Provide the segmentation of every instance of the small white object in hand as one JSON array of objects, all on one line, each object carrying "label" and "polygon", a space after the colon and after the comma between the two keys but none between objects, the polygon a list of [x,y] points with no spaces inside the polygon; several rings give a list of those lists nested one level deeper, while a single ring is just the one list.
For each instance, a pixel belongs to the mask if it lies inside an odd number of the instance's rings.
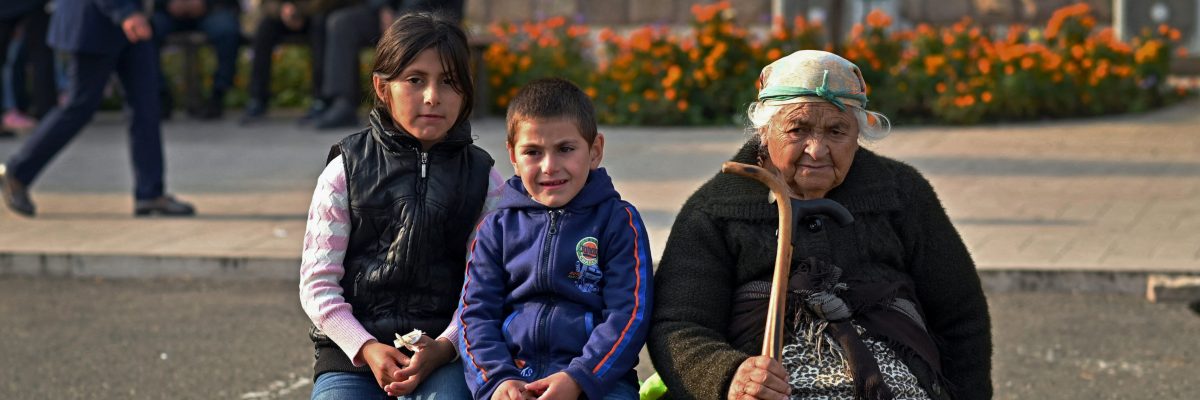
[{"label": "small white object in hand", "polygon": [[425,333],[418,329],[414,329],[414,330],[404,335],[396,334],[396,339],[394,342],[394,346],[398,348],[404,347],[411,351],[416,352],[422,348],[418,346],[418,343]]}]

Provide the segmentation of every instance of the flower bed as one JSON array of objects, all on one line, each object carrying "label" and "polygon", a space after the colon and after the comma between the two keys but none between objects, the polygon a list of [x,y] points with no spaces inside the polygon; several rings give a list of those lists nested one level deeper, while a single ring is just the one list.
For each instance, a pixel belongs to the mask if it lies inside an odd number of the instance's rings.
[{"label": "flower bed", "polygon": [[[1164,25],[1121,43],[1110,28],[1098,29],[1088,4],[1080,3],[1057,10],[1044,28],[1013,26],[990,32],[966,19],[946,28],[921,25],[911,30],[893,29],[891,18],[876,9],[867,15],[863,24],[857,24],[838,52],[861,68],[869,86],[870,106],[899,121],[933,121],[962,124],[989,121],[1066,117],[1144,111],[1187,94],[1165,85],[1171,57],[1180,56],[1179,31]],[[693,6],[690,29],[674,32],[664,27],[646,26],[619,34],[606,28],[594,34],[585,26],[569,24],[560,16],[537,23],[492,25],[491,30],[498,40],[484,53],[494,111],[502,112],[518,87],[538,77],[561,76],[576,82],[593,97],[602,123],[663,125],[728,123],[738,121],[746,105],[754,99],[758,71],[772,60],[800,49],[830,49],[820,26],[798,18],[792,21],[776,20],[765,34],[754,35],[733,23],[729,1]]]}]

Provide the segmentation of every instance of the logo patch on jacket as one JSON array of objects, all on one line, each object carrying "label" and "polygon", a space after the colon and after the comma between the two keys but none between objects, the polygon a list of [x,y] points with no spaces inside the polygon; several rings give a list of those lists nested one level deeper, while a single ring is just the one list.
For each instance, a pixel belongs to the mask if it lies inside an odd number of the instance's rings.
[{"label": "logo patch on jacket", "polygon": [[588,293],[595,293],[599,291],[598,284],[602,276],[601,270],[598,265],[599,261],[599,248],[597,239],[593,237],[585,237],[578,242],[576,246],[577,261],[575,266],[575,270],[569,273],[568,277],[576,281],[575,284],[580,291]]}]

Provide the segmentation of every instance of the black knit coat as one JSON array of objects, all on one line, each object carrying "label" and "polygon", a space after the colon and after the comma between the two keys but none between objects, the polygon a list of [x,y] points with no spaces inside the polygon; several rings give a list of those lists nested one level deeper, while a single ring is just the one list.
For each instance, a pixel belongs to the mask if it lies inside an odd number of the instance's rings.
[{"label": "black knit coat", "polygon": [[[908,282],[913,287],[930,333],[937,344],[945,380],[924,380],[923,385],[932,398],[944,397],[943,390],[956,399],[986,399],[992,396],[990,320],[986,300],[971,257],[929,183],[913,167],[860,148],[843,183],[826,195],[846,207],[856,219],[853,224],[842,228],[826,218],[823,224],[802,223],[794,231],[793,265],[813,255],[832,262],[843,270],[841,281],[850,285],[878,282]],[[738,349],[730,345],[731,308],[735,289],[751,281],[770,281],[776,252],[777,206],[768,202],[768,189],[760,183],[734,175],[718,174],[696,191],[683,206],[673,226],[655,277],[655,301],[648,347],[654,366],[668,387],[667,399],[724,399],[736,369],[747,358],[760,352],[762,339]],[[758,165],[758,139],[749,139],[732,161]],[[918,377],[932,377],[931,369],[909,351],[897,350],[903,360]]]}]

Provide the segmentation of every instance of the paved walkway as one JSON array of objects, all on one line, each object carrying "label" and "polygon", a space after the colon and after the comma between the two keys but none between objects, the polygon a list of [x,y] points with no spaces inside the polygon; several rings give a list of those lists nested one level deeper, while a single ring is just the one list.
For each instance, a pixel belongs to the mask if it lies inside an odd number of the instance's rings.
[{"label": "paved walkway", "polygon": [[[977,127],[899,127],[891,136],[869,147],[916,166],[932,181],[991,289],[1020,288],[1144,291],[1147,273],[1200,274],[1200,102],[1195,101],[1147,114],[1079,120]],[[20,218],[7,210],[0,211],[0,272],[119,276],[267,277],[295,280],[308,202],[329,145],[343,134],[323,134],[299,128],[283,117],[251,127],[240,127],[231,118],[214,124],[177,119],[164,125],[170,190],[197,205],[200,215],[191,219],[136,219],[131,216],[130,179],[124,123],[119,113],[100,115],[40,178],[32,193],[40,209],[37,219]],[[745,138],[737,128],[647,128],[605,127],[608,146],[604,162],[622,193],[644,213],[656,259],[660,254],[676,212],[689,194],[717,170]],[[511,173],[503,151],[503,120],[487,118],[474,122],[480,144],[497,156],[501,173]],[[15,151],[20,139],[0,139],[0,160]]]}]

